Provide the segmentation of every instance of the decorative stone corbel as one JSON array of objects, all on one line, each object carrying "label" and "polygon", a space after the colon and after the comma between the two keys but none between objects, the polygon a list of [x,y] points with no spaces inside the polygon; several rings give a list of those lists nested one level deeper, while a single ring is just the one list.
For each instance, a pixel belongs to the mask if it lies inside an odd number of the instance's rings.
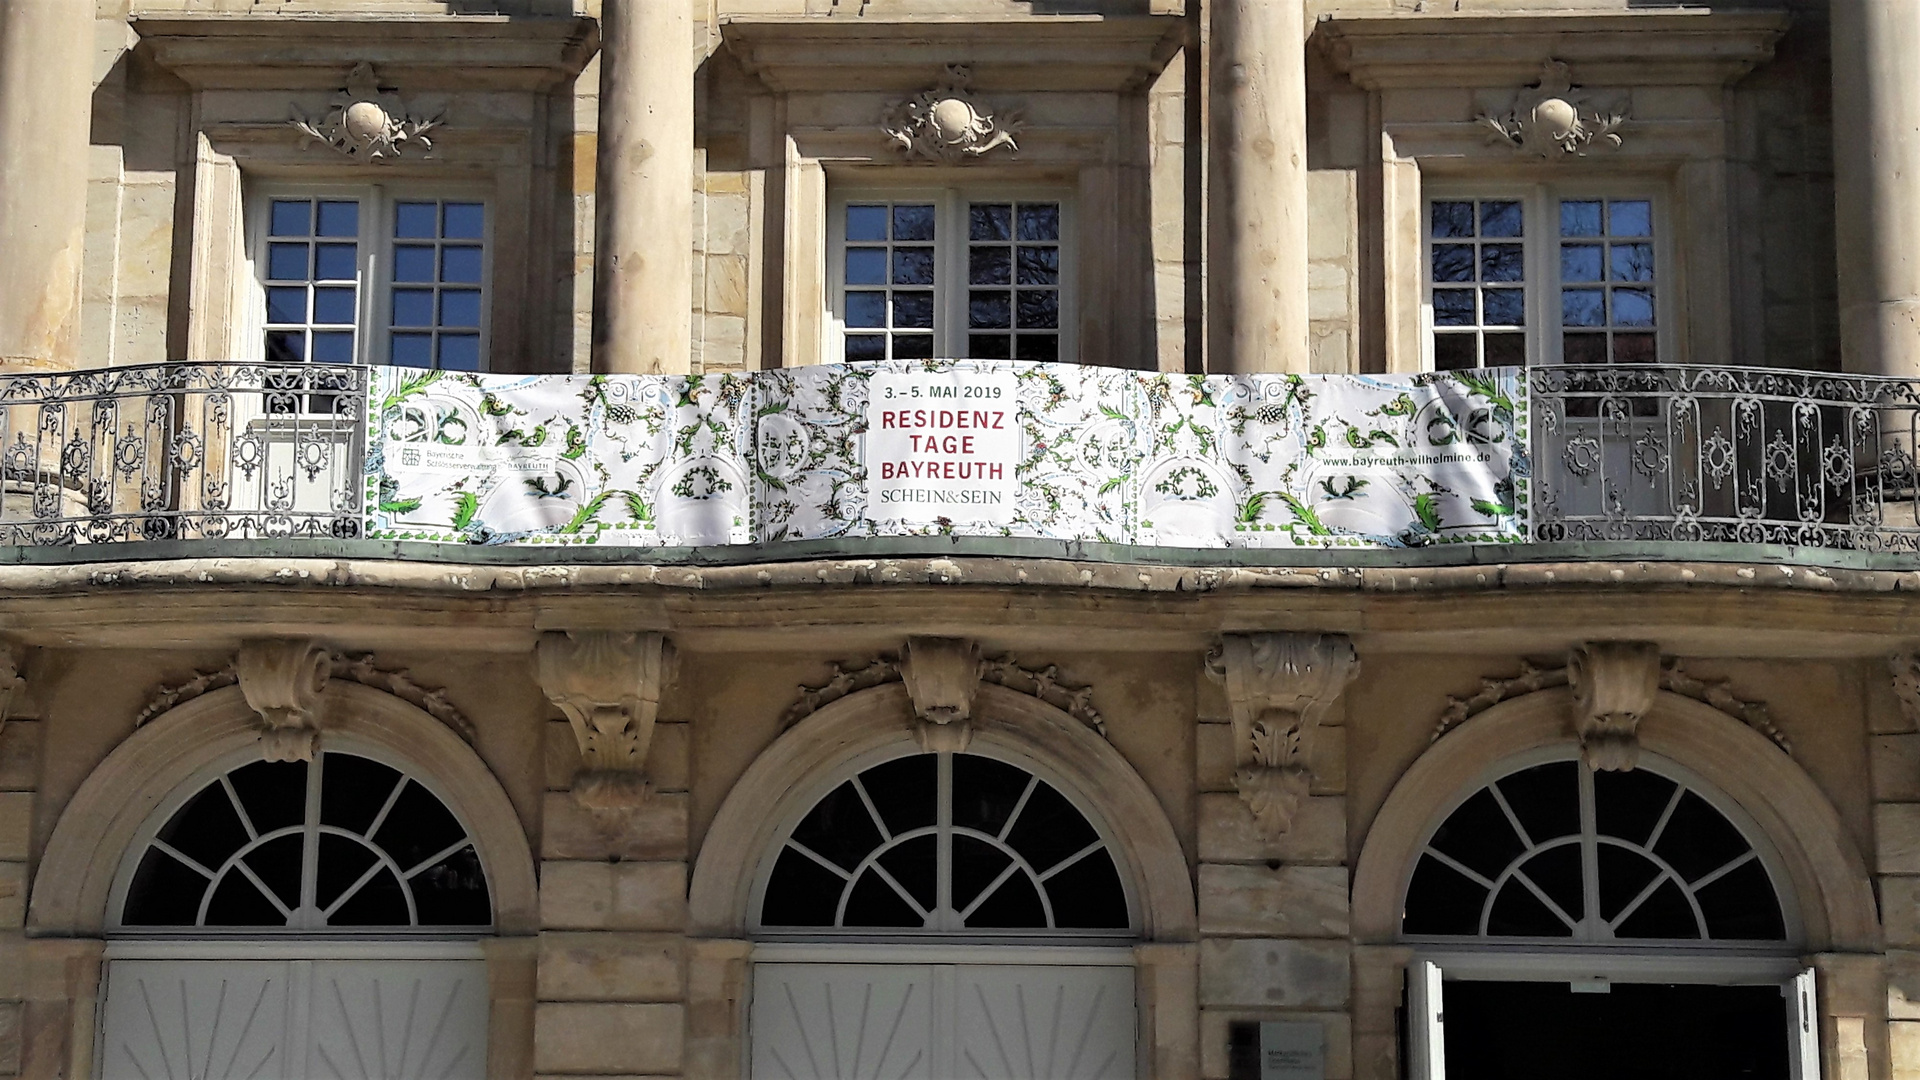
[{"label": "decorative stone corbel", "polygon": [[914,729],[923,751],[961,752],[969,744],[972,732],[970,724],[973,702],[982,679],[984,663],[976,642],[962,638],[910,637],[902,653],[901,674],[915,711]]},{"label": "decorative stone corbel", "polygon": [[1273,837],[1287,832],[1311,782],[1310,757],[1313,738],[1323,716],[1358,673],[1359,664],[1350,640],[1344,636],[1306,633],[1224,635],[1221,646],[1208,657],[1208,671],[1225,685],[1233,722],[1236,771],[1233,782],[1261,829]]},{"label": "decorative stone corbel", "polygon": [[313,761],[318,739],[316,708],[332,672],[329,652],[309,639],[264,639],[243,642],[235,659],[236,679],[248,704],[258,715],[263,727],[262,743],[266,761]]},{"label": "decorative stone corbel", "polygon": [[606,811],[632,809],[645,801],[651,786],[645,769],[662,691],[673,682],[676,664],[674,649],[662,634],[609,631],[568,631],[544,633],[537,644],[538,677],[546,695],[568,718],[578,743],[583,765],[572,781],[574,797],[588,809]]},{"label": "decorative stone corbel", "polygon": [[1573,693],[1573,728],[1582,743],[1584,760],[1595,770],[1630,771],[1638,763],[1637,725],[1653,704],[1661,681],[1661,660],[1659,646],[1653,642],[1590,642],[1572,649],[1569,655],[1568,674]]}]

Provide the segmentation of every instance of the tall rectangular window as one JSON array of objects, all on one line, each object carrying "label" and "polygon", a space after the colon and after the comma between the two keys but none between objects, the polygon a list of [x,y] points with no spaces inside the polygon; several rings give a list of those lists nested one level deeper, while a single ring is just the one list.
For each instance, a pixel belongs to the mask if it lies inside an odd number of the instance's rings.
[{"label": "tall rectangular window", "polygon": [[1071,268],[1066,237],[1067,204],[1057,198],[996,198],[989,192],[944,191],[901,198],[849,198],[837,206],[831,271],[837,359],[861,361],[942,357],[1047,361],[1070,359],[1069,322]]},{"label": "tall rectangular window", "polygon": [[264,304],[264,356],[267,360],[378,364],[471,371],[486,367],[490,262],[488,208],[484,200],[395,195],[380,186],[319,194],[269,194],[256,217],[255,256]]},{"label": "tall rectangular window", "polygon": [[1594,196],[1544,187],[1509,194],[1444,196],[1430,198],[1424,223],[1426,284],[1431,322],[1432,359],[1435,370],[1548,363],[1655,363],[1661,358],[1656,268],[1659,248],[1656,201],[1646,196]]}]

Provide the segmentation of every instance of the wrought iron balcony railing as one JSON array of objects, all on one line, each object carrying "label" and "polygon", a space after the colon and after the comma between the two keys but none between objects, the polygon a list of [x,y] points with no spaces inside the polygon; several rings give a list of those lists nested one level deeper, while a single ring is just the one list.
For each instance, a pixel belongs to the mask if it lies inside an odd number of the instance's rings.
[{"label": "wrought iron balcony railing", "polygon": [[973,536],[1172,548],[1357,549],[1457,544],[1716,543],[1920,555],[1919,381],[1766,369],[1572,366],[1407,376],[1191,376],[1061,366],[959,361],[686,377],[443,375],[400,369],[291,364],[181,364],[0,377],[0,546],[17,550],[156,542],[275,541],[291,554],[310,542],[413,541],[464,544],[662,548],[903,537]]}]

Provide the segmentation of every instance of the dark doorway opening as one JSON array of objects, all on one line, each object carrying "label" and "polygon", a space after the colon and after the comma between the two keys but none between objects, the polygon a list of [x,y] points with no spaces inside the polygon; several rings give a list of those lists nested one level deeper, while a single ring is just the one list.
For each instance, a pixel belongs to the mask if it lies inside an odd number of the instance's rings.
[{"label": "dark doorway opening", "polygon": [[1573,992],[1568,983],[1447,981],[1443,993],[1446,1069],[1449,1080],[1621,1080],[1789,1080],[1787,1004],[1778,985],[1740,986],[1613,984],[1607,993]]}]

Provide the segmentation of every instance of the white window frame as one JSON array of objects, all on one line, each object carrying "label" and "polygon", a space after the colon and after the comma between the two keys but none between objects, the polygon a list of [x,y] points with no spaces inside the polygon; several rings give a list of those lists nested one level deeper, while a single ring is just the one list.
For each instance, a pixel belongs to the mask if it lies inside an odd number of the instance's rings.
[{"label": "white window frame", "polygon": [[844,363],[847,328],[845,322],[845,226],[847,205],[874,202],[928,202],[936,205],[935,249],[936,271],[934,326],[934,359],[965,358],[967,351],[968,204],[976,202],[1050,202],[1060,206],[1059,356],[1058,363],[1078,363],[1077,335],[1078,287],[1078,243],[1073,192],[1065,188],[984,184],[964,186],[933,186],[835,187],[831,193],[827,225],[827,307],[822,360],[828,363]]},{"label": "white window frame", "polygon": [[265,361],[267,246],[272,202],[276,199],[355,199],[360,202],[359,267],[355,365],[389,366],[390,360],[392,258],[395,205],[407,201],[472,202],[484,206],[480,292],[479,371],[490,371],[496,239],[498,210],[492,189],[484,185],[400,183],[306,183],[278,181],[249,183],[245,192],[247,271],[245,278],[245,362]]},{"label": "white window frame", "polygon": [[1677,264],[1668,192],[1663,184],[1652,182],[1586,180],[1549,183],[1483,182],[1447,180],[1425,184],[1421,194],[1419,263],[1421,280],[1420,342],[1422,370],[1435,370],[1432,252],[1432,203],[1448,201],[1515,200],[1523,203],[1526,306],[1526,356],[1528,366],[1563,363],[1559,267],[1559,203],[1563,200],[1645,200],[1651,204],[1655,269],[1654,282],[1656,361],[1673,364],[1684,331],[1677,323],[1683,309],[1676,294],[1684,285]]}]

